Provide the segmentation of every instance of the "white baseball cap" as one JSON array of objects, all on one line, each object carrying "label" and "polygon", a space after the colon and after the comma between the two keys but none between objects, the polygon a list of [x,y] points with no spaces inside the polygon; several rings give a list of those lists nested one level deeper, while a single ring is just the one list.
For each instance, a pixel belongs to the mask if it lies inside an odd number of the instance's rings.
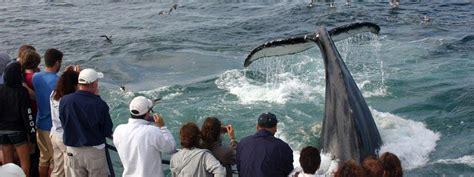
[{"label": "white baseball cap", "polygon": [[81,84],[90,84],[97,80],[97,79],[102,78],[104,77],[103,73],[99,72],[96,72],[94,69],[88,68],[81,71],[78,77],[78,83]]},{"label": "white baseball cap", "polygon": [[136,97],[131,101],[129,106],[130,114],[132,114],[134,116],[140,116],[146,114],[153,106],[153,101],[143,96],[140,96]]},{"label": "white baseball cap", "polygon": [[22,169],[17,165],[12,163],[7,163],[9,164],[5,164],[2,166],[0,166],[0,176],[17,177],[24,177],[26,176]]}]

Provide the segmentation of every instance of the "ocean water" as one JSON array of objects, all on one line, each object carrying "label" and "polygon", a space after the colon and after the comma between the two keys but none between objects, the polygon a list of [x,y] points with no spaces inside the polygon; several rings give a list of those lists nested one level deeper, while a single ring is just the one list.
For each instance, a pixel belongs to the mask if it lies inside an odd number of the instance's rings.
[{"label": "ocean water", "polygon": [[[64,64],[79,64],[84,68],[94,68],[105,73],[105,78],[100,81],[101,95],[108,103],[115,126],[127,122],[127,104],[134,96],[143,95],[153,98],[163,98],[153,109],[164,117],[167,125],[177,140],[179,128],[183,123],[191,121],[201,124],[207,116],[217,116],[223,123],[234,125],[238,139],[254,133],[256,118],[260,113],[268,111],[274,112],[280,120],[277,136],[288,142],[295,152],[295,161],[300,149],[307,145],[318,146],[324,110],[324,67],[319,50],[314,48],[299,54],[263,59],[244,69],[243,60],[253,48],[267,41],[313,32],[323,26],[330,28],[358,21],[369,21],[381,26],[381,35],[360,35],[336,43],[339,50],[371,109],[384,142],[381,152],[390,151],[399,156],[406,176],[474,176],[474,1],[402,1],[400,9],[391,9],[386,1],[355,1],[349,6],[345,6],[345,1],[336,1],[336,8],[330,8],[328,3],[319,1],[311,8],[307,8],[308,1],[228,0],[160,1],[156,0],[66,0],[50,1],[28,0],[0,0],[0,50],[16,56],[18,47],[23,44],[32,44],[42,53],[48,48],[58,48],[65,53]],[[162,16],[158,13],[174,4],[178,4],[178,8],[169,15]],[[117,175],[123,171],[116,153],[112,154]],[[100,35],[111,35],[112,42],[106,42]],[[125,92],[119,90],[120,85],[126,86]],[[431,19],[425,22],[424,15]]]}]

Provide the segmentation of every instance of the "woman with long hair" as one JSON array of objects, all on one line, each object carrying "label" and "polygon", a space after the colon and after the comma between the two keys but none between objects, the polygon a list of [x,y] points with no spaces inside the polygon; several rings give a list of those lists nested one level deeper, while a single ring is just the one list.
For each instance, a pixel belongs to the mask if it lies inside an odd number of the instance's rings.
[{"label": "woman with long hair", "polygon": [[225,177],[225,169],[213,155],[206,149],[199,149],[200,135],[199,128],[193,123],[186,123],[180,130],[180,138],[182,149],[178,152],[173,155],[170,160],[170,167],[171,173],[173,177],[207,177],[211,176],[218,177]]},{"label": "woman with long hair", "polygon": [[[222,125],[218,118],[212,117],[207,117],[204,122],[201,129],[202,148],[209,149],[212,153],[226,169],[226,177],[232,177],[232,170],[231,165],[235,164],[237,142],[235,139],[234,129],[231,125],[223,126]],[[229,147],[222,144],[222,139],[221,135],[225,133],[228,134],[230,141]]]},{"label": "woman with long hair", "polygon": [[55,90],[51,93],[50,100],[51,115],[52,121],[52,126],[50,136],[53,149],[53,156],[54,166],[50,176],[57,177],[65,177],[64,163],[66,156],[66,147],[63,142],[63,129],[59,117],[59,103],[61,98],[65,95],[75,92],[77,88],[79,72],[72,70],[66,70],[60,77],[57,83]]}]

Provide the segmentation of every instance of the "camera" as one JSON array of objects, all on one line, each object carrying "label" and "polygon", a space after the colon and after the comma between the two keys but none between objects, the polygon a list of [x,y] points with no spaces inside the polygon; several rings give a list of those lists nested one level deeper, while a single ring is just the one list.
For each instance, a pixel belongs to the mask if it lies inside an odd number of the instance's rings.
[{"label": "camera", "polygon": [[227,133],[227,126],[223,126],[225,127],[221,127],[221,133]]}]

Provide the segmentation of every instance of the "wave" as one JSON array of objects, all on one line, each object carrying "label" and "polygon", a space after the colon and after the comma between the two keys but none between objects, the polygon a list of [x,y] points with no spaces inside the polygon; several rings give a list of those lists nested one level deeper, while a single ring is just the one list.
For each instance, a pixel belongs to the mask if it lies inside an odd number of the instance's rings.
[{"label": "wave", "polygon": [[380,150],[379,154],[383,154],[385,152],[391,152],[395,154],[400,158],[403,168],[408,170],[424,166],[429,160],[430,153],[434,151],[436,146],[436,142],[440,139],[441,134],[430,130],[421,122],[410,120],[388,113],[380,112],[376,110],[372,109],[372,113],[384,143]]},{"label": "wave", "polygon": [[460,164],[467,165],[473,168],[474,168],[474,156],[472,155],[468,155],[455,159],[441,159],[434,162],[432,163],[434,164],[438,163],[445,164]]}]

